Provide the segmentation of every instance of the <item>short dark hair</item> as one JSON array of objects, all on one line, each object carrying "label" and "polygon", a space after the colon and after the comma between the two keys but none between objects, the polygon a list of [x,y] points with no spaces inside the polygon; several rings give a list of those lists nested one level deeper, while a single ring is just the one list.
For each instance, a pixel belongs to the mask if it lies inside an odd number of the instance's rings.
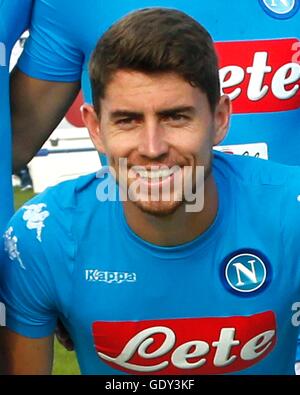
[{"label": "short dark hair", "polygon": [[211,36],[202,25],[186,14],[178,10],[166,8],[145,8],[129,14],[110,27],[99,40],[90,60],[90,74],[94,107],[97,113],[100,111],[100,98],[104,98],[106,87],[117,70],[132,70],[149,73],[174,72],[181,76],[193,86],[198,87],[206,94],[212,111],[213,111],[220,97],[220,86],[218,70],[218,61]]}]

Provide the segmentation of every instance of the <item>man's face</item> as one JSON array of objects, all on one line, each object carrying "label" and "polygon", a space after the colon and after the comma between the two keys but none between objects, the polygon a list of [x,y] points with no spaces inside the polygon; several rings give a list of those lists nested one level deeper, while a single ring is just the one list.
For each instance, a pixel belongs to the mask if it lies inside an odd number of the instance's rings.
[{"label": "man's face", "polygon": [[[199,88],[195,88],[175,73],[147,74],[135,71],[121,70],[115,73],[114,77],[107,87],[105,97],[101,102],[100,122],[97,135],[92,138],[97,149],[105,152],[109,159],[110,165],[116,170],[116,176],[121,188],[126,188],[131,191],[131,202],[145,212],[158,216],[168,215],[176,211],[184,202],[184,181],[196,185],[196,166],[203,166],[206,176],[210,173],[212,145],[219,143],[224,134],[224,124],[228,122],[228,105],[224,112],[217,110],[212,114],[207,97]],[[128,173],[120,172],[120,158],[127,159],[126,169]],[[167,202],[164,198],[163,191],[169,191]],[[154,190],[156,198],[151,199]]]}]

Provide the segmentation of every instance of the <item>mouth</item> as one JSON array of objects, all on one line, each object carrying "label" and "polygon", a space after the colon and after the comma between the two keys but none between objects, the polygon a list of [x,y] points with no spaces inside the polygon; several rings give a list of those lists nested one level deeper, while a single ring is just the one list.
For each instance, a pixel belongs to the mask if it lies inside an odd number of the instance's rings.
[{"label": "mouth", "polygon": [[129,177],[138,180],[142,184],[149,187],[154,186],[162,186],[165,184],[171,183],[174,179],[182,170],[179,166],[167,167],[160,168],[157,166],[149,168],[142,168],[134,166],[131,170],[130,168]]}]

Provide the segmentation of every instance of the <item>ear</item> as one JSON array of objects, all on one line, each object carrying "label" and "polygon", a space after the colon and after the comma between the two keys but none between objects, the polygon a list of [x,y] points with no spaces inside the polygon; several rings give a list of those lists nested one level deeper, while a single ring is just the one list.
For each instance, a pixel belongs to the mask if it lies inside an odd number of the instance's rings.
[{"label": "ear", "polygon": [[219,102],[216,107],[214,114],[214,124],[215,128],[214,141],[214,145],[219,145],[222,141],[226,136],[229,127],[231,111],[231,103],[230,98],[226,95],[222,95],[220,98]]},{"label": "ear", "polygon": [[81,113],[82,119],[89,132],[90,137],[94,145],[98,152],[103,153],[105,153],[105,150],[103,144],[102,138],[102,134],[100,128],[100,122],[93,106],[89,104],[86,103],[81,106]]}]

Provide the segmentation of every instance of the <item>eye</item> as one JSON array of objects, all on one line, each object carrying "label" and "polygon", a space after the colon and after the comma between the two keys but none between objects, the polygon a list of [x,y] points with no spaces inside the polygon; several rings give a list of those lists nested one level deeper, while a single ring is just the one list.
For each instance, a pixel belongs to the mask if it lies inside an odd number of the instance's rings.
[{"label": "eye", "polygon": [[133,129],[139,125],[139,119],[134,117],[130,117],[130,116],[128,117],[124,117],[120,118],[115,121],[115,125],[118,129],[123,130],[129,130]]},{"label": "eye", "polygon": [[129,117],[124,117],[119,119],[115,122],[117,127],[121,128],[122,129],[128,129],[132,128],[137,124],[137,120],[135,118]]},{"label": "eye", "polygon": [[176,121],[176,120],[180,121],[179,120],[187,119],[187,117],[185,115],[181,114],[174,114],[170,116],[170,118]]},{"label": "eye", "polygon": [[189,119],[190,118],[186,115],[181,113],[173,113],[171,114],[167,114],[164,116],[164,120],[169,123],[174,124],[180,124],[180,125],[188,121]]},{"label": "eye", "polygon": [[118,119],[116,122],[116,124],[120,125],[124,124],[128,124],[132,123],[134,119],[132,118],[127,117],[127,118]]}]

